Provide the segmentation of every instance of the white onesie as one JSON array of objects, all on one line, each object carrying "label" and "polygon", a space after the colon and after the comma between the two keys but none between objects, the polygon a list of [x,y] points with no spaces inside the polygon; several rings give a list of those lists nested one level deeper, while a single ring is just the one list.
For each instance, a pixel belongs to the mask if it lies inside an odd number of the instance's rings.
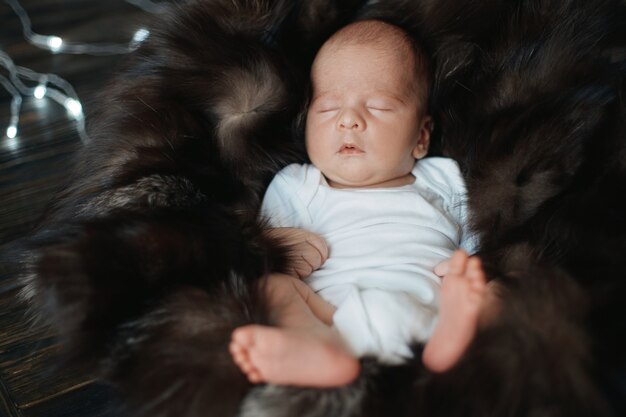
[{"label": "white onesie", "polygon": [[413,356],[409,346],[412,342],[425,342],[429,337],[436,321],[440,278],[433,273],[434,265],[449,258],[455,249],[462,247],[471,254],[474,250],[474,238],[466,231],[466,189],[457,164],[452,159],[431,157],[417,162],[412,172],[416,182],[405,186],[373,189],[368,188],[337,189],[329,187],[321,172],[312,165],[291,164],[275,175],[264,197],[262,213],[272,227],[298,227],[321,235],[327,242],[330,254],[324,265],[305,280],[321,297],[338,308],[332,321],[356,356],[376,356],[382,363],[398,364]]}]

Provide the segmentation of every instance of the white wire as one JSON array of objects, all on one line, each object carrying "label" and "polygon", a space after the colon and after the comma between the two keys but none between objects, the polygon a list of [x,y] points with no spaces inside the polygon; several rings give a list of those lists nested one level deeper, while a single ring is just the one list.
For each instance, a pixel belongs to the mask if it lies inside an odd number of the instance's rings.
[{"label": "white wire", "polygon": [[9,125],[7,129],[7,135],[10,139],[14,138],[17,132],[17,128],[19,123],[19,115],[22,102],[22,98],[19,92],[11,83],[9,79],[2,75],[0,75],[0,82],[7,91],[12,95],[11,108],[11,117]]},{"label": "white wire", "polygon": [[[19,117],[22,101],[22,96],[35,96],[39,98],[47,97],[65,107],[77,125],[77,131],[82,141],[86,142],[89,139],[85,129],[85,120],[80,101],[72,85],[62,78],[54,74],[38,73],[28,68],[16,66],[10,56],[0,49],[0,65],[8,71],[9,77],[0,74],[0,84],[12,95],[10,123],[6,135],[12,140],[16,135],[19,122]],[[13,10],[21,22],[24,37],[30,43],[40,48],[49,50],[55,53],[83,54],[100,56],[126,54],[137,49],[149,35],[149,31],[141,27],[127,44],[117,43],[91,43],[65,42],[60,36],[38,34],[32,30],[32,23],[29,16],[18,0],[4,0]],[[162,13],[166,7],[165,2],[159,3],[149,0],[124,0],[128,3],[150,13]],[[38,86],[28,87],[21,79],[37,82]]]},{"label": "white wire", "polygon": [[[32,23],[27,13],[18,0],[4,0],[4,2],[10,6],[21,22],[24,37],[32,44],[40,48],[49,50],[56,53],[59,52],[70,54],[82,54],[98,56],[103,56],[125,54],[133,51],[139,47],[141,43],[134,38],[127,43],[89,43],[67,42],[58,36],[38,34],[32,30]],[[166,6],[162,4],[158,4],[145,0],[125,0],[130,4],[139,7],[144,10],[154,13],[159,13],[163,11]]]},{"label": "white wire", "polygon": [[4,51],[0,50],[0,65],[5,68],[9,74],[9,78],[0,74],[0,83],[13,97],[11,105],[11,120],[9,125],[9,129],[14,126],[17,130],[19,120],[19,116],[22,100],[22,96],[34,96],[36,87],[29,87],[22,82],[22,78],[31,81],[36,81],[40,84],[46,87],[45,97],[48,97],[59,104],[65,107],[71,114],[77,125],[77,131],[81,140],[85,142],[89,139],[85,129],[85,121],[82,112],[82,105],[80,112],[71,113],[71,109],[68,104],[73,104],[73,100],[80,105],[80,101],[76,93],[70,83],[55,74],[38,73],[30,69],[24,67],[16,66],[13,61]]}]

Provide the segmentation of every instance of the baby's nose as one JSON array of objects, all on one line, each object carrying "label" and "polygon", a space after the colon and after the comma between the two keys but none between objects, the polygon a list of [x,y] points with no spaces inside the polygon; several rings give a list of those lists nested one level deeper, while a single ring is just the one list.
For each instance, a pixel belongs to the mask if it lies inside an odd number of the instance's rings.
[{"label": "baby's nose", "polygon": [[360,130],[364,129],[365,125],[365,121],[359,116],[357,112],[350,110],[345,110],[341,115],[338,121],[338,125],[339,129]]}]

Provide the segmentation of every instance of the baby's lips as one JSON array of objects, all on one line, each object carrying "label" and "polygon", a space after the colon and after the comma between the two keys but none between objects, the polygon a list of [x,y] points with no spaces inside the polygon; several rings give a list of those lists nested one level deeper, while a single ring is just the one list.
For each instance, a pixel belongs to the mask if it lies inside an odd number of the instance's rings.
[{"label": "baby's lips", "polygon": [[358,146],[354,144],[350,143],[344,143],[340,148],[338,153],[353,154],[363,153],[364,151]]}]

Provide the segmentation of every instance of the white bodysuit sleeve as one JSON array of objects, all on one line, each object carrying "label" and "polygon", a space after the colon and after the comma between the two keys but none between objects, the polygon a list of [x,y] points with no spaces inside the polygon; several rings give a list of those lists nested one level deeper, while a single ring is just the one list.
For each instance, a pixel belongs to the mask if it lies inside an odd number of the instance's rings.
[{"label": "white bodysuit sleeve", "polygon": [[460,233],[460,240],[459,247],[464,250],[470,255],[474,253],[478,250],[478,236],[470,230],[470,216],[468,203],[467,188],[457,163],[453,162],[456,167],[456,171],[453,192],[453,204],[452,206],[457,218],[459,224],[461,228]]},{"label": "white bodysuit sleeve", "polygon": [[469,223],[470,218],[467,201],[467,191],[465,182],[457,162],[448,158],[434,157],[430,157],[418,162],[417,166],[422,168],[422,170],[430,179],[431,183],[446,200],[448,204],[446,208],[457,224],[459,228],[459,247],[470,254],[474,253],[478,248],[478,238],[476,234],[472,233],[469,227]]},{"label": "white bodysuit sleeve", "polygon": [[293,164],[288,166],[275,175],[268,188],[264,196],[261,208],[261,218],[268,222],[269,226],[274,228],[283,227],[302,227],[303,208],[298,193],[298,189],[301,185],[299,179],[299,175],[302,165]]},{"label": "white bodysuit sleeve", "polygon": [[460,248],[464,250],[470,255],[474,253],[478,250],[478,236],[469,229],[469,213],[467,201],[467,195],[465,194],[458,196],[459,218],[460,226],[461,224]]}]

